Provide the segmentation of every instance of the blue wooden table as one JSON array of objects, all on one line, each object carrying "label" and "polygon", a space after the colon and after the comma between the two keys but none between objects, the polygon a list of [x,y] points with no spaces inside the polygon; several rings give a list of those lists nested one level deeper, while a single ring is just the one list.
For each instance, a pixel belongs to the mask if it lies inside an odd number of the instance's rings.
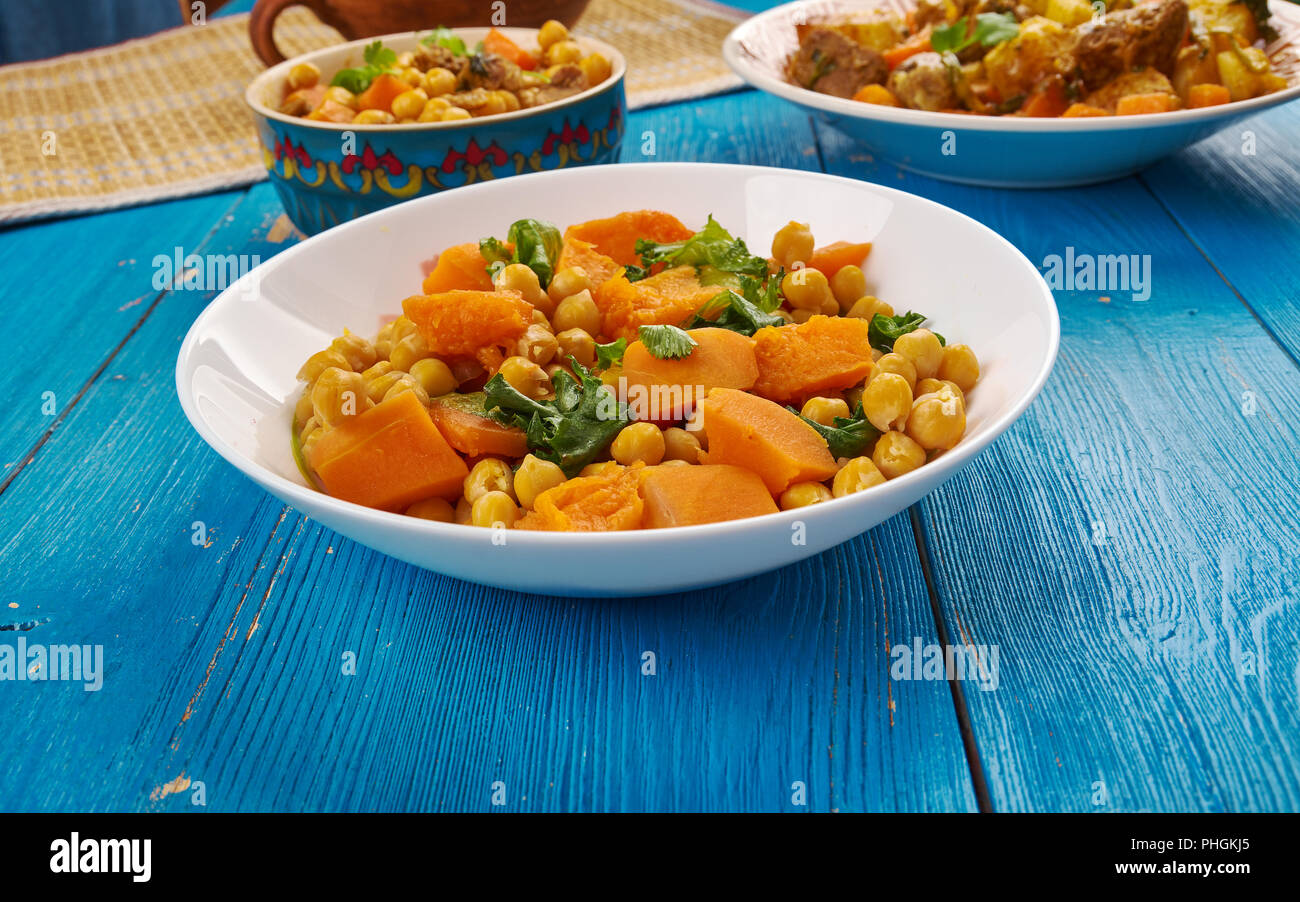
[{"label": "blue wooden table", "polygon": [[[271,256],[293,243],[275,224],[282,211],[268,184],[133,209],[15,227],[0,232],[5,316],[0,445],[0,645],[102,645],[102,683],[0,681],[0,810],[996,810],[1294,810],[1300,807],[1300,309],[1300,104],[1268,111],[1131,179],[1079,190],[1014,192],[949,185],[886,167],[792,106],[751,91],[632,113],[628,135],[655,134],[656,160],[713,160],[823,170],[909,190],[961,210],[1004,234],[1036,263],[1055,253],[1150,254],[1150,300],[1113,292],[1057,290],[1064,337],[1055,373],[1031,410],[973,465],[918,505],[844,546],[767,576],[697,593],[630,600],[577,600],[521,595],[454,581],[386,558],[328,531],[263,493],[207,448],[182,417],[172,379],[178,344],[212,294],[153,289],[153,257],[174,251]],[[902,679],[896,650],[945,642],[997,649],[996,681]],[[643,141],[628,139],[622,160],[643,160]]]}]

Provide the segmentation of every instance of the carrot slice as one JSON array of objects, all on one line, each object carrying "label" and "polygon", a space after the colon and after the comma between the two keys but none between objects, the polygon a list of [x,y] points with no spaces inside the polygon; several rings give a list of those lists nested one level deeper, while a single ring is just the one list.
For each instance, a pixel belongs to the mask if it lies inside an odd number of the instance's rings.
[{"label": "carrot slice", "polygon": [[851,98],[856,101],[898,107],[899,103],[893,94],[884,85],[869,84],[862,87]]},{"label": "carrot slice", "polygon": [[645,504],[643,522],[644,528],[659,528],[702,524],[743,518],[777,512],[777,506],[760,477],[751,470],[724,464],[704,464],[682,467],[647,466],[640,473],[641,493]]},{"label": "carrot slice", "polygon": [[822,272],[828,279],[832,278],[840,269],[847,265],[862,265],[871,250],[872,246],[871,242],[861,243],[854,243],[843,241],[838,241],[815,250],[807,265]]},{"label": "carrot slice", "polygon": [[375,109],[391,112],[392,101],[399,95],[412,89],[406,81],[384,72],[376,77],[368,88],[357,96],[358,108],[362,110]]},{"label": "carrot slice", "polygon": [[930,30],[927,28],[908,39],[884,51],[882,55],[891,70],[898,67],[904,61],[914,55],[932,50]]},{"label": "carrot slice", "polygon": [[1169,112],[1174,108],[1174,95],[1163,92],[1130,95],[1120,98],[1116,105],[1116,115],[1136,115]]},{"label": "carrot slice", "polygon": [[526,436],[522,429],[505,426],[481,414],[483,403],[482,396],[477,394],[454,394],[431,400],[430,414],[436,426],[450,445],[456,450],[472,458],[490,455],[506,458],[520,458],[528,452]]},{"label": "carrot slice", "polygon": [[1077,102],[1072,104],[1062,114],[1062,118],[1074,118],[1106,116],[1110,115],[1106,110],[1084,103]]},{"label": "carrot slice", "polygon": [[1188,108],[1201,108],[1225,104],[1231,101],[1229,88],[1219,84],[1208,83],[1194,85],[1188,91]]},{"label": "carrot slice", "polygon": [[770,494],[777,495],[796,482],[825,480],[836,474],[837,468],[825,441],[811,426],[780,405],[743,391],[715,387],[702,405],[703,424],[709,442],[704,463],[740,466],[758,473]]},{"label": "carrot slice", "polygon": [[533,56],[496,28],[492,28],[484,39],[484,50],[510,60],[522,69],[531,70],[536,69],[537,61]]},{"label": "carrot slice", "polygon": [[1052,118],[1058,117],[1065,113],[1070,104],[1066,95],[1063,83],[1059,80],[1053,80],[1043,89],[1030,96],[1020,111],[1026,116]]}]

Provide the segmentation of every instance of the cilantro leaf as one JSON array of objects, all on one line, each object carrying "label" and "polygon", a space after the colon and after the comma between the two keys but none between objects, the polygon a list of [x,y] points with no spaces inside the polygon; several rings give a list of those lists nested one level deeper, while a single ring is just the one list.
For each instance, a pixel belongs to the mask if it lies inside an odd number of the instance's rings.
[{"label": "cilantro leaf", "polygon": [[562,245],[562,237],[557,227],[548,222],[532,219],[523,219],[513,223],[508,230],[507,241],[514,246],[511,252],[505,244],[492,236],[479,241],[480,254],[488,261],[487,271],[494,279],[505,266],[514,263],[523,263],[536,273],[541,287],[546,288],[553,277]]},{"label": "cilantro leaf", "polygon": [[752,337],[759,329],[769,326],[783,326],[786,320],[766,312],[754,303],[733,291],[728,290],[712,298],[681,326],[686,329],[707,327],[722,328]]},{"label": "cilantro leaf", "polygon": [[397,55],[395,51],[384,46],[381,40],[375,40],[363,49],[363,58],[368,65],[384,71],[397,66]]},{"label": "cilantro leaf", "polygon": [[624,264],[624,277],[630,282],[635,282],[647,278],[650,274],[650,270],[633,264]]},{"label": "cilantro leaf", "polygon": [[381,40],[376,40],[365,46],[363,56],[366,65],[362,67],[342,69],[335,74],[330,85],[343,87],[353,94],[358,94],[366,90],[377,77],[396,68],[397,62],[397,52],[384,46]]},{"label": "cilantro leaf", "polygon": [[977,42],[987,48],[1016,37],[1019,32],[1019,24],[1013,15],[1002,13],[980,13],[975,18],[974,28],[968,33],[969,22],[967,17],[960,18],[951,24],[934,28],[931,35],[931,48],[941,54],[945,52],[959,53]]},{"label": "cilantro leaf", "polygon": [[[877,313],[872,319],[869,326],[868,340],[871,346],[885,353],[891,352],[895,341],[902,335],[917,330],[928,318],[922,313],[908,312],[892,317]],[[946,343],[943,337],[935,333],[942,347]]]},{"label": "cilantro leaf", "polygon": [[605,344],[596,343],[595,347],[596,353],[596,368],[603,371],[621,363],[627,346],[627,338],[620,338],[615,341]]},{"label": "cilantro leaf", "polygon": [[867,421],[860,401],[852,416],[848,418],[834,417],[832,426],[827,426],[805,417],[792,407],[787,408],[811,426],[826,441],[832,457],[836,459],[859,457],[882,434]]},{"label": "cilantro leaf", "polygon": [[698,270],[706,266],[730,273],[742,273],[757,278],[765,278],[767,273],[767,260],[750,253],[744,241],[733,237],[710,215],[704,228],[684,241],[660,244],[644,238],[637,241],[635,249],[641,260],[641,267],[648,271],[655,264],[662,263],[669,267],[692,265]]},{"label": "cilantro leaf", "polygon": [[469,55],[467,47],[463,40],[457,36],[448,28],[440,26],[421,39],[420,43],[427,45],[434,45],[442,47],[450,51],[456,56],[465,56]]},{"label": "cilantro leaf", "polygon": [[681,359],[692,354],[698,343],[682,328],[671,325],[647,325],[639,327],[638,334],[640,340],[650,354],[657,359]]},{"label": "cilantro leaf", "polygon": [[484,404],[493,419],[505,425],[524,429],[529,450],[540,458],[556,463],[571,478],[608,446],[629,421],[626,405],[619,403],[608,389],[574,358],[570,357],[569,362],[578,377],[577,381],[565,371],[557,371],[553,382],[556,398],[552,401],[533,400],[512,387],[499,372],[484,385]]}]

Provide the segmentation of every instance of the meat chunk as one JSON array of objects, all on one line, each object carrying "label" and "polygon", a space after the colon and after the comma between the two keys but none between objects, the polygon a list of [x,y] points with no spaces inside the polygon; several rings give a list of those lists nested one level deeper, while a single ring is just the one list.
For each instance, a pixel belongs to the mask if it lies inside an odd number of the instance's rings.
[{"label": "meat chunk", "polygon": [[852,97],[863,85],[883,83],[889,73],[888,65],[880,53],[870,48],[862,46],[831,28],[815,27],[808,31],[788,63],[787,74],[794,83],[819,92],[845,98]]},{"label": "meat chunk", "polygon": [[439,45],[432,45],[420,44],[414,53],[412,65],[421,71],[426,72],[433,68],[444,68],[460,76],[469,65],[469,58],[456,55],[446,48]]},{"label": "meat chunk", "polygon": [[939,54],[934,52],[924,52],[910,57],[897,67],[889,76],[887,87],[904,106],[914,109],[932,111],[955,108],[959,106],[959,100],[953,82],[953,77]]},{"label": "meat chunk", "polygon": [[463,76],[464,83],[469,89],[480,88],[488,90],[505,90],[516,92],[527,85],[522,70],[513,62],[495,54],[483,53],[472,56]]},{"label": "meat chunk", "polygon": [[1022,23],[1016,37],[993,46],[983,58],[987,79],[999,96],[1005,100],[1032,93],[1043,85],[1070,72],[1075,65],[1071,52],[1074,40],[1074,32],[1054,20],[1041,16],[1034,16]]},{"label": "meat chunk", "polygon": [[1100,89],[1093,91],[1086,96],[1085,101],[1088,105],[1104,109],[1114,115],[1116,105],[1120,98],[1131,95],[1154,93],[1175,93],[1173,86],[1166,76],[1151,67],[1132,72],[1126,72],[1113,79]]},{"label": "meat chunk", "polygon": [[517,92],[522,108],[529,108],[554,102],[582,92],[590,86],[583,71],[576,64],[565,64],[552,70],[549,83],[524,87]]},{"label": "meat chunk", "polygon": [[1162,0],[1107,14],[1101,19],[1088,22],[1078,27],[1074,55],[1086,86],[1094,91],[1120,74],[1138,69],[1150,67],[1168,76],[1172,74],[1178,50],[1188,27],[1188,8],[1184,0]]}]

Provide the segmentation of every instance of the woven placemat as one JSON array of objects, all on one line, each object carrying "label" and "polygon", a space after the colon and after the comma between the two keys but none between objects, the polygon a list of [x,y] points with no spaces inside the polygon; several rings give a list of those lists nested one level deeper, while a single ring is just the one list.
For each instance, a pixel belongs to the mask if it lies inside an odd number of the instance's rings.
[{"label": "woven placemat", "polygon": [[[212,19],[204,26],[179,28],[118,45],[43,61],[0,68],[0,223],[125,206],[247,184],[266,177],[251,115],[242,99],[247,83],[264,68],[249,44],[247,14]],[[715,3],[686,0],[593,0],[574,30],[616,45],[629,61],[626,84],[630,108],[711,95],[740,85],[721,58],[722,39],[747,14]],[[340,34],[296,6],[277,18],[276,44],[291,56],[342,40]]]}]

